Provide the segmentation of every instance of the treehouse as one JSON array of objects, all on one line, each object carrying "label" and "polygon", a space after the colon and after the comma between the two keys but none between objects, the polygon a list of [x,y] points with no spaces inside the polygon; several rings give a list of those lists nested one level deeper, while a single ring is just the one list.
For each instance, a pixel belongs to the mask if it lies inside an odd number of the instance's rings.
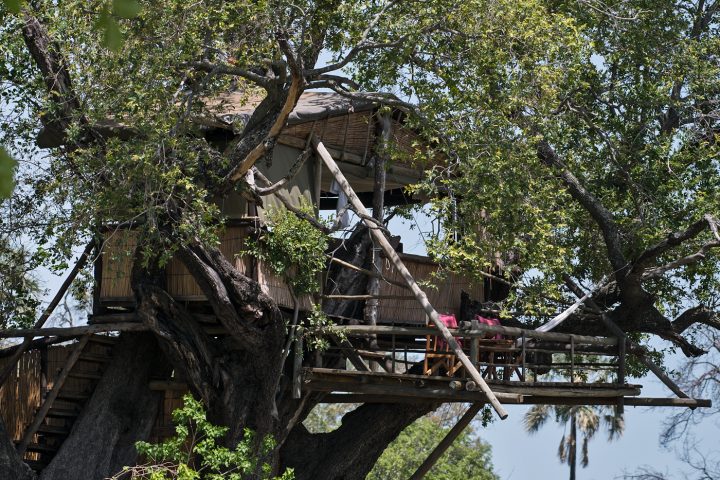
[{"label": "treehouse", "polygon": [[[272,182],[282,179],[300,163],[294,176],[275,192],[262,198],[262,206],[248,201],[241,195],[235,192],[219,202],[228,224],[220,238],[220,249],[241,273],[251,276],[259,282],[264,292],[276,300],[280,307],[292,310],[294,306],[291,294],[283,279],[247,255],[243,255],[250,232],[264,223],[266,212],[272,208],[285,208],[286,203],[299,208],[304,204],[319,210],[336,210],[343,197],[332,174],[316,154],[302,161],[304,151],[309,148],[308,139],[310,135],[323,144],[365,206],[372,202],[375,183],[374,160],[384,127],[390,132],[390,142],[399,159],[409,158],[425,144],[417,133],[405,126],[399,113],[392,114],[383,128],[377,104],[350,100],[337,94],[325,93],[305,93],[301,97],[274,149],[270,163],[262,160],[256,164],[257,170]],[[98,288],[95,299],[95,313],[132,307],[134,300],[130,285],[131,256],[136,245],[133,230],[108,229],[105,233],[105,243],[100,261],[96,263],[96,277]],[[415,278],[433,287],[429,291],[431,301],[440,312],[459,314],[461,292],[466,291],[473,299],[484,301],[484,285],[451,273],[437,278],[439,266],[426,257],[399,253]],[[196,119],[208,137],[224,146],[223,138],[248,121],[259,101],[236,93],[215,99],[204,114]],[[378,323],[399,324],[426,324],[423,308],[397,284],[401,281],[399,273],[391,266],[384,274],[387,281],[380,284]],[[385,170],[385,206],[418,202],[403,192],[403,187],[422,180],[424,167],[407,161],[397,160],[389,163]],[[199,287],[179,260],[173,259],[167,267],[167,290],[177,300],[191,304],[197,311],[202,309],[204,297]],[[329,284],[326,289],[330,301],[343,299]],[[302,300],[304,310],[310,305],[308,298]]]},{"label": "treehouse", "polygon": [[[329,253],[323,288],[312,300],[320,302],[334,326],[315,330],[301,323],[288,329],[290,356],[285,367],[288,393],[301,405],[310,395],[329,403],[467,402],[471,408],[412,478],[421,478],[435,460],[484,404],[490,404],[503,419],[508,404],[583,404],[587,405],[709,407],[709,400],[688,398],[614,323],[606,325],[612,336],[595,337],[551,331],[585,301],[586,297],[537,330],[509,327],[481,312],[471,312],[463,298],[482,302],[493,297],[493,284],[474,282],[455,274],[435,275],[441,267],[425,257],[403,253],[400,243],[381,229],[365,208],[380,198],[386,206],[408,201],[401,188],[422,178],[425,167],[398,160],[379,170],[374,165],[382,138],[391,138],[395,149],[409,153],[425,147],[417,133],[406,127],[397,112],[384,117],[374,103],[354,102],[335,94],[304,94],[275,145],[271,161],[259,160],[256,173],[281,185],[260,204],[233,194],[218,203],[228,219],[219,248],[238,271],[255,279],[290,319],[296,305],[285,281],[260,262],[244,254],[248,239],[263,227],[269,208],[297,208],[304,202],[317,210],[336,209],[347,201],[365,225],[373,243],[382,253],[369,262],[365,252],[343,252],[343,243],[335,244]],[[114,346],[124,338],[115,333],[149,330],[136,316],[130,282],[131,255],[137,240],[132,229],[108,228],[95,267],[96,292],[89,326],[42,329],[42,325],[92,253],[88,247],[35,328],[0,332],[3,337],[27,340],[0,359],[4,380],[0,394],[0,414],[26,460],[38,471],[50,462],[76,423],[83,421],[83,407],[112,375]],[[166,269],[167,291],[184,306],[210,338],[221,339],[229,334],[215,317],[199,286],[178,259],[172,259]],[[257,101],[230,94],[212,103],[197,121],[207,138],[221,145],[250,119]],[[147,382],[158,404],[155,425],[143,435],[156,439],[167,437],[171,427],[170,412],[179,405],[181,394],[192,388],[180,377],[161,371]],[[625,381],[628,356],[647,366],[676,396],[667,398],[640,397],[641,386]],[[385,175],[382,196],[376,191],[376,174]],[[351,282],[338,282],[342,272],[351,273]],[[310,308],[309,297],[296,306],[302,311]],[[380,280],[372,289],[368,278]],[[306,342],[314,336],[326,342]],[[374,322],[364,316],[372,309]]]}]

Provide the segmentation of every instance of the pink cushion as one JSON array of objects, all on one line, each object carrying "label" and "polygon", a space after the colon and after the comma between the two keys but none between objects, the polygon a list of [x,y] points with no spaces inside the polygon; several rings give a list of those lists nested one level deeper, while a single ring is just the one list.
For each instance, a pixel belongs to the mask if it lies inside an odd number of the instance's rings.
[{"label": "pink cushion", "polygon": [[[493,318],[489,318],[478,315],[476,315],[475,318],[479,323],[491,326],[501,326],[499,319]],[[499,334],[493,335],[489,334],[485,338],[500,339],[503,337]]]},{"label": "pink cushion", "polygon": [[[457,328],[458,326],[457,320],[454,314],[441,314],[439,317],[441,322],[448,328],[453,329]],[[437,343],[439,349],[447,349],[447,345],[443,338],[438,336],[438,345]],[[455,338],[459,346],[462,348],[462,341],[456,337]]]}]

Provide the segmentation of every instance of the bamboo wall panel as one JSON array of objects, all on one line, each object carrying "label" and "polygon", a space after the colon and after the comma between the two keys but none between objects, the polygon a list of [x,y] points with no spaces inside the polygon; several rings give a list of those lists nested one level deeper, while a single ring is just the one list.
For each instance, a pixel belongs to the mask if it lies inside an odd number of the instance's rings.
[{"label": "bamboo wall panel", "polygon": [[[470,283],[467,279],[452,273],[446,273],[439,279],[433,278],[433,274],[439,270],[439,266],[426,258],[413,255],[401,254],[401,258],[412,275],[421,285],[433,307],[441,314],[459,314],[461,292],[465,291],[474,299],[484,299],[482,282],[477,285]],[[422,306],[412,297],[406,300],[395,300],[383,299],[379,301],[378,321],[384,324],[399,323],[426,324],[426,316]],[[411,295],[409,290],[381,281],[380,295]],[[389,262],[385,262],[383,274],[386,278],[400,282],[405,282],[400,275]]]},{"label": "bamboo wall panel", "polygon": [[[104,249],[101,290],[101,301],[108,303],[123,301],[128,302],[132,301],[129,278],[131,267],[131,253],[135,246],[134,233],[125,231],[108,235]],[[430,282],[434,288],[429,287],[425,288],[431,303],[441,313],[459,313],[460,295],[463,290],[469,293],[474,299],[483,299],[482,284],[474,285],[458,275],[449,273],[439,280],[432,278],[432,274],[438,271],[438,265],[431,262],[426,258],[412,255],[402,255],[407,267],[417,280]],[[168,291],[176,299],[184,301],[203,301],[205,298],[200,288],[179,260],[174,259],[169,263],[167,271]],[[379,318],[385,323],[404,323],[425,324],[425,316],[422,307],[413,299],[406,300],[380,300]],[[229,227],[221,238],[220,250],[235,266],[242,273],[253,276],[251,258],[237,256],[243,250],[248,231],[242,227]],[[294,305],[287,285],[283,278],[260,265],[257,274],[262,290],[284,308],[292,309]],[[409,291],[381,281],[381,295],[409,295]],[[402,281],[398,273],[386,264],[385,275],[391,279]],[[308,297],[301,299],[301,310],[309,310],[312,302]]]},{"label": "bamboo wall panel", "polygon": [[[33,420],[35,410],[40,404],[40,383],[41,379],[40,360],[40,354],[37,350],[24,354],[19,360],[15,370],[0,390],[0,414],[10,437],[14,440],[20,440],[25,427]],[[0,368],[4,368],[9,359],[1,359]]]},{"label": "bamboo wall panel", "polygon": [[[103,249],[100,297],[102,302],[132,301],[133,297],[130,285],[130,274],[132,266],[132,256],[137,243],[134,231],[107,232]],[[178,300],[201,300],[205,298],[200,288],[184,266],[178,259],[172,259],[169,263],[167,269],[168,292]],[[243,249],[245,239],[247,235],[245,227],[228,227],[221,236],[220,249],[226,258],[242,273],[251,275],[250,259],[237,256]]]}]

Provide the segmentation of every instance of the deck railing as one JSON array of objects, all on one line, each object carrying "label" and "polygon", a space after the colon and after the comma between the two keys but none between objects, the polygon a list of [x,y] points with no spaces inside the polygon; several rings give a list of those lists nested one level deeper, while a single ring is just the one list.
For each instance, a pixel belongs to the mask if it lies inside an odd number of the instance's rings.
[{"label": "deck railing", "polygon": [[[599,337],[529,330],[510,327],[482,325],[477,322],[465,322],[466,328],[451,329],[451,333],[460,343],[472,362],[486,379],[498,381],[537,381],[540,376],[557,381],[574,382],[600,381],[604,382],[625,383],[619,372],[624,370],[625,352],[619,345],[618,339],[613,337]],[[389,373],[419,372],[429,376],[444,376],[466,378],[466,373],[453,354],[445,345],[437,329],[429,327],[364,326],[335,326],[340,334],[347,337],[347,341],[334,344],[322,354],[328,364],[332,364],[332,358],[348,358],[356,366],[360,357],[369,370],[371,365]],[[376,336],[378,342],[372,347],[366,345],[363,339],[371,335]]]}]

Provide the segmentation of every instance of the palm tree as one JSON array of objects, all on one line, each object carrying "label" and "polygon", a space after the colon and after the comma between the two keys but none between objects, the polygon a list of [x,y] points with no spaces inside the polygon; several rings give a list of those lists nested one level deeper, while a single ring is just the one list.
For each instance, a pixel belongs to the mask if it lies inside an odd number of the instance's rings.
[{"label": "palm tree", "polygon": [[585,467],[589,464],[588,445],[589,441],[599,429],[601,421],[608,427],[608,440],[612,441],[620,436],[624,429],[624,423],[622,415],[618,412],[616,407],[548,405],[535,405],[525,414],[524,421],[526,431],[533,433],[537,432],[548,419],[553,412],[555,416],[555,421],[565,425],[569,424],[569,434],[562,437],[558,450],[558,455],[562,463],[568,463],[570,470],[570,480],[576,480],[577,448],[578,429],[583,436],[581,466]]}]

